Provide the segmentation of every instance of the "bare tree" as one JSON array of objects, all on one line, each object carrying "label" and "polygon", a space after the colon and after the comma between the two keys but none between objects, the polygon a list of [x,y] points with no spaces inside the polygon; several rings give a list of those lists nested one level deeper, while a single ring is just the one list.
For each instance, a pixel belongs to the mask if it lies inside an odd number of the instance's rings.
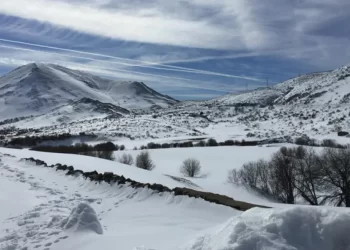
[{"label": "bare tree", "polygon": [[240,184],[253,189],[267,196],[272,196],[285,203],[294,204],[297,197],[301,197],[312,205],[322,205],[326,203],[332,203],[337,206],[343,206],[350,207],[350,147],[344,148],[327,148],[320,154],[316,154],[313,149],[300,146],[296,148],[287,148],[283,147],[276,153],[272,157],[269,161],[264,161],[250,162],[243,165],[241,169],[230,171],[228,180],[232,183]]},{"label": "bare tree", "polygon": [[296,167],[295,163],[292,158],[293,156],[293,149],[289,149],[283,146],[279,151],[272,156],[271,163],[271,184],[272,194],[284,203],[293,204],[295,203],[296,192],[294,182],[295,184],[295,178],[296,174],[295,171]]},{"label": "bare tree", "polygon": [[320,182],[322,178],[321,171],[319,164],[319,157],[312,148],[298,147],[295,152],[296,154],[294,159],[296,163],[296,167],[295,188],[297,189],[298,193],[304,200],[308,202],[312,205],[320,205],[319,200],[321,197],[319,190]]},{"label": "bare tree", "polygon": [[256,162],[250,162],[243,165],[241,169],[238,170],[234,169],[229,172],[228,181],[230,183],[243,185],[264,195],[271,196],[271,189],[269,181],[270,179],[270,171],[269,173],[270,167],[267,161],[260,160]]},{"label": "bare tree", "polygon": [[136,161],[136,166],[139,168],[147,170],[153,170],[155,168],[155,164],[153,162],[150,157],[149,152],[145,151],[143,152],[141,152],[138,156],[137,154]]},{"label": "bare tree", "polygon": [[125,153],[120,157],[119,156],[118,161],[123,164],[132,165],[134,164],[134,160],[131,154],[127,154]]},{"label": "bare tree", "polygon": [[197,177],[200,175],[201,169],[200,163],[198,160],[189,158],[189,159],[184,160],[180,169],[180,172],[186,177]]},{"label": "bare tree", "polygon": [[329,201],[333,203],[337,206],[345,205],[346,207],[350,207],[350,148],[337,149],[333,148],[325,148],[320,158],[319,163],[322,173],[322,189],[328,194],[324,195],[324,201]]}]

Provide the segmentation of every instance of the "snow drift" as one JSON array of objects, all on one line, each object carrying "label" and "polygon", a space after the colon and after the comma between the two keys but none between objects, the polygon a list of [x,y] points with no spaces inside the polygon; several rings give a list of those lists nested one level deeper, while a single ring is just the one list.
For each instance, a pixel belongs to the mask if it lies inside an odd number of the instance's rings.
[{"label": "snow drift", "polygon": [[297,250],[302,249],[309,250],[313,249],[322,250],[343,250],[350,249],[350,238],[347,236],[350,231],[350,214],[346,212],[342,212],[329,208],[293,207],[295,208],[277,209],[268,209],[254,208],[237,216],[215,229],[199,237],[183,248],[185,250],[245,250],[258,249],[281,250]]},{"label": "snow drift", "polygon": [[70,229],[74,231],[92,231],[98,234],[103,234],[103,230],[96,213],[92,207],[86,203],[80,203],[77,207],[73,209],[69,217],[64,220],[61,225],[63,229],[68,230]]}]

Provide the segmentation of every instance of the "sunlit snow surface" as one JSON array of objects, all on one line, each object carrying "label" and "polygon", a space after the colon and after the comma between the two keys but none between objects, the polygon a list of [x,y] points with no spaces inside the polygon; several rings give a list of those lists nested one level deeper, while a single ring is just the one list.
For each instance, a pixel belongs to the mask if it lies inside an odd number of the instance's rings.
[{"label": "sunlit snow surface", "polygon": [[347,236],[350,229],[350,212],[345,212],[333,211],[329,209],[321,208],[309,208],[296,207],[284,209],[262,209],[254,208],[238,216],[233,217],[225,223],[199,236],[182,249],[191,250],[210,250],[214,249],[221,250],[246,250],[257,249],[286,250],[309,249],[325,250],[336,249],[348,249],[350,246],[350,238]]},{"label": "sunlit snow surface", "polygon": [[[97,184],[81,177],[65,176],[65,172],[57,171],[51,168],[46,168],[18,159],[34,152],[34,157],[46,160],[49,164],[59,162],[70,164],[84,170],[95,169],[101,171],[112,171],[130,178],[147,179],[149,183],[155,181],[172,186],[182,185],[161,174],[166,168],[161,168],[157,171],[148,172],[118,163],[84,156],[52,154],[1,148],[0,177],[0,198],[1,206],[0,249],[55,249],[93,250],[98,249],[179,250],[276,249],[348,249],[350,242],[348,236],[350,225],[350,214],[345,208],[319,208],[307,206],[284,206],[269,202],[279,208],[267,209],[253,209],[243,213],[230,208],[183,196],[174,196],[170,193],[156,193],[147,189],[134,189],[128,186],[109,185],[105,183]],[[80,205],[86,203],[89,207],[86,211],[89,216],[80,216],[81,212],[76,212]],[[80,218],[70,227],[65,226],[72,218]],[[246,201],[257,199],[254,194],[246,195]],[[16,155],[16,157],[5,156],[4,153]],[[98,221],[91,215],[96,214]],[[167,168],[175,168],[173,164]],[[212,180],[208,176],[207,183]]]},{"label": "sunlit snow surface", "polygon": [[[262,158],[267,159],[283,145],[294,146],[290,144],[270,144],[259,147],[207,147],[159,149],[148,151],[157,167],[150,172],[116,162],[86,156],[55,154],[4,148],[0,148],[0,250],[59,250],[63,249],[82,250],[110,249],[133,250],[269,250],[329,250],[350,250],[350,221],[348,209],[343,208],[284,205],[260,196],[244,188],[227,183],[228,170],[240,168],[244,163]],[[98,138],[84,142],[94,144],[108,140],[127,146],[124,152],[115,152],[116,159],[126,152],[134,157],[141,151],[132,149],[151,142],[168,143],[204,140],[214,138],[221,142],[227,140],[259,140],[285,136],[297,137],[306,134],[315,139],[335,139],[340,143],[349,143],[350,138],[337,136],[337,127],[349,132],[350,72],[347,66],[329,72],[312,74],[289,80],[272,88],[256,90],[238,95],[229,95],[213,100],[201,102],[184,102],[168,108],[149,112],[139,111],[129,114],[116,106],[131,108],[174,105],[174,100],[153,91],[140,83],[116,83],[83,73],[52,65],[27,65],[0,79],[1,94],[0,113],[3,119],[21,115],[41,115],[2,125],[0,127],[38,128],[37,136],[66,133],[78,134],[82,132],[97,134]],[[184,187],[226,195],[239,200],[268,206],[272,209],[254,209],[244,212],[192,198],[165,193],[156,193],[147,189],[136,189],[126,186],[93,183],[80,177],[65,176],[64,172],[38,166],[19,160],[25,157],[34,157],[50,164],[63,163],[85,171],[112,172],[143,183],[160,183],[170,188]],[[188,158],[195,158],[201,161],[203,178],[179,179],[181,163]],[[102,105],[108,112],[93,111],[97,106],[91,102],[67,103],[82,98],[90,98],[101,102],[112,103],[115,107]],[[45,143],[71,145],[83,138],[74,138],[63,141],[51,141]],[[259,104],[247,107],[240,111],[233,104]],[[18,131],[14,131],[6,136],[15,136]],[[106,119],[112,114],[118,117]],[[21,135],[34,135],[30,132]]]}]

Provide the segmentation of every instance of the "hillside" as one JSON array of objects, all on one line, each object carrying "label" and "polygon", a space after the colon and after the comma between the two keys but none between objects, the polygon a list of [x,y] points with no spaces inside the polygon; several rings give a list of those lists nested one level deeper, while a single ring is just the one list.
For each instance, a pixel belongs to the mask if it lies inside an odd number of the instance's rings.
[{"label": "hillside", "polygon": [[333,105],[346,104],[350,103],[350,78],[350,66],[346,66],[327,72],[315,73],[299,76],[286,81],[269,88],[262,88],[239,94],[232,94],[224,96],[205,102],[207,104],[212,105],[216,104],[221,105],[248,104],[256,104],[261,105],[274,104],[301,105],[305,104],[316,105],[330,104]]},{"label": "hillside", "polygon": [[106,117],[115,118],[120,118],[126,116],[131,112],[128,110],[115,105],[108,103],[103,103],[99,101],[88,98],[82,98],[82,99],[75,101],[69,103],[53,109],[46,113],[42,115],[38,115],[33,117],[29,117],[20,122],[22,127],[33,127],[48,126],[52,125],[73,122],[71,121],[88,120],[94,118]]},{"label": "hillside", "polygon": [[[229,139],[240,140],[263,140],[273,138],[288,137],[292,139],[306,135],[317,140],[330,139],[336,139],[339,143],[350,144],[349,137],[337,137],[337,132],[341,130],[350,132],[349,105],[350,86],[348,82],[349,67],[345,66],[333,71],[312,74],[296,77],[270,88],[262,88],[246,93],[228,95],[208,101],[190,101],[180,102],[167,108],[150,110],[144,109],[135,109],[130,112],[113,103],[112,95],[106,97],[110,102],[103,102],[98,100],[99,96],[81,98],[58,106],[47,111],[42,115],[5,121],[0,124],[0,132],[8,138],[27,136],[37,136],[67,133],[79,134],[81,132],[94,133],[105,140],[111,140],[131,138],[137,140],[136,145],[140,146],[154,140],[163,140],[171,141],[176,138],[185,138],[200,137],[205,139],[214,138],[222,142]],[[100,90],[115,92],[118,85],[122,89],[128,85],[124,83],[112,85],[110,80],[104,85],[97,81],[101,79],[84,73],[80,75],[73,71],[56,66],[50,66],[50,71],[52,67],[62,70],[62,74],[71,75],[75,74],[77,80],[93,93],[107,93]],[[9,102],[7,106],[1,107],[11,114],[20,115],[10,111],[19,107],[17,102]],[[128,86],[139,87],[132,90],[138,93],[143,89],[153,92],[139,82]],[[150,107],[144,94],[138,94],[133,100],[143,97],[140,107]],[[47,97],[40,92],[36,96],[37,101]],[[63,98],[67,97],[63,91],[50,91],[56,93],[61,93]],[[70,88],[67,93],[79,89]],[[156,99],[162,103],[164,99]],[[82,94],[73,92],[78,96]],[[123,142],[128,145],[128,140]],[[14,126],[10,130],[6,128]]]},{"label": "hillside", "polygon": [[105,79],[80,71],[72,70],[56,65],[34,64],[29,64],[18,68],[6,75],[0,78],[0,117],[3,119],[32,115],[43,114],[55,108],[83,98],[87,98],[104,103],[108,103],[125,108],[148,108],[154,106],[167,107],[178,102],[172,98],[161,94],[148,87],[143,82],[123,82]]}]

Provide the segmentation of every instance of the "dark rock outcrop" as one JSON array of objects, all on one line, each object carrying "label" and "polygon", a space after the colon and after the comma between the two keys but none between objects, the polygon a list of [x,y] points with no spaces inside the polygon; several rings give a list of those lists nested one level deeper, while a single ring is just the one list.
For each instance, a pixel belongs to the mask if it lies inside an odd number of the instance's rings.
[{"label": "dark rock outcrop", "polygon": [[338,134],[338,136],[345,136],[349,135],[349,132],[343,131],[339,131]]}]

